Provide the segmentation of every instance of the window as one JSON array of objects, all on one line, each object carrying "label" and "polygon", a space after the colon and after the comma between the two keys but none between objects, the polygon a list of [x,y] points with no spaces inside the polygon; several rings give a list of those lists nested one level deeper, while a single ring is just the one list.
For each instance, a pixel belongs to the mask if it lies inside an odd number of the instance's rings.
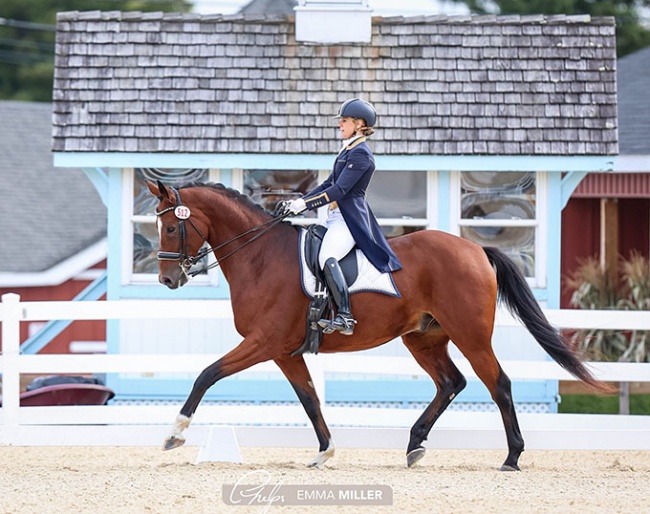
[{"label": "window", "polygon": [[[431,225],[428,216],[427,200],[429,187],[428,174],[424,172],[406,171],[378,171],[374,175],[367,193],[369,203],[386,236],[392,237],[424,229]],[[241,175],[242,191],[272,213],[278,202],[301,197],[319,184],[328,177],[330,171],[300,170],[242,170]],[[317,212],[308,211],[291,219],[295,224],[308,225],[317,222],[325,222],[326,206]]]},{"label": "window", "polygon": [[[127,171],[131,178],[124,181],[126,198],[124,203],[130,210],[124,218],[125,227],[123,233],[131,235],[129,240],[124,240],[123,265],[123,284],[157,282],[158,267],[157,254],[159,243],[155,211],[159,201],[149,192],[146,182],[159,180],[166,185],[177,186],[193,181],[206,182],[214,180],[215,173],[205,169],[173,169],[138,168]],[[198,276],[189,283],[201,284],[214,283],[217,275],[209,272]],[[212,256],[208,256],[206,260],[211,261]]]},{"label": "window", "polygon": [[368,201],[381,226],[385,236],[389,238],[425,229],[429,225],[427,213],[427,173],[412,171],[377,171],[374,175],[370,186],[367,192]]},{"label": "window", "polygon": [[543,281],[542,257],[538,251],[542,231],[539,226],[541,203],[539,197],[543,187],[545,175],[541,173],[529,172],[462,172],[458,174],[457,189],[460,194],[459,202],[458,231],[460,235],[481,245],[498,247],[514,260],[530,281],[537,285],[541,285]]},{"label": "window", "polygon": [[[243,192],[269,212],[273,212],[280,202],[299,198],[319,184],[319,172],[312,170],[243,170]],[[314,212],[309,211],[300,216],[309,219],[311,223],[318,215]]]}]

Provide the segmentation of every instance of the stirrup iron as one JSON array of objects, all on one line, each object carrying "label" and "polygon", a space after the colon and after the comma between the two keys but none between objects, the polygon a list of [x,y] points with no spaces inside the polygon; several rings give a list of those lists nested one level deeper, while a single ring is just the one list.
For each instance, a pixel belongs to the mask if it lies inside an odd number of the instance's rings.
[{"label": "stirrup iron", "polygon": [[354,330],[354,325],[358,322],[350,316],[346,316],[338,314],[333,320],[323,319],[319,320],[318,324],[323,330],[324,334],[330,334],[338,330],[343,335],[352,335]]}]

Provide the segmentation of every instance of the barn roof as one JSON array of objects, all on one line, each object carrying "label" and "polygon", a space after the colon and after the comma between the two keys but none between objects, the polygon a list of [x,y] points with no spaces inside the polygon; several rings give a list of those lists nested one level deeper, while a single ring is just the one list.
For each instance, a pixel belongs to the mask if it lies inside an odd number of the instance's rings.
[{"label": "barn roof", "polygon": [[53,149],[57,152],[135,152],[317,154],[336,152],[338,146],[331,118],[342,101],[356,95],[374,103],[380,115],[372,146],[376,154],[475,155],[616,155],[617,149],[615,25],[613,18],[591,18],[587,16],[445,16],[373,18],[371,44],[320,45],[295,43],[293,17],[269,16],[99,12],[64,12],[58,15],[54,101]]},{"label": "barn roof", "polygon": [[54,169],[50,147],[51,138],[52,106],[48,103],[0,101],[0,182],[2,186],[0,237],[0,275],[11,273],[30,273],[46,271],[101,241],[106,235],[106,209],[92,184],[80,169]]},{"label": "barn roof", "polygon": [[617,73],[618,77],[619,124],[620,150],[621,154],[650,155],[650,109],[650,92],[648,88],[650,81],[650,47],[646,48],[624,57],[619,60]]}]

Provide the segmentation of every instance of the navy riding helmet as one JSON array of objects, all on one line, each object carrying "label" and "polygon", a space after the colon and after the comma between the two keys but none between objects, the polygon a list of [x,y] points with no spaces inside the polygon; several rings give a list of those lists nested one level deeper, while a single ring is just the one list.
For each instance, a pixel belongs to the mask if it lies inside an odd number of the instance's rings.
[{"label": "navy riding helmet", "polygon": [[374,107],[369,103],[363,100],[357,98],[353,98],[346,101],[342,104],[336,117],[340,118],[343,117],[362,119],[366,122],[366,127],[372,127],[375,125],[377,116]]}]

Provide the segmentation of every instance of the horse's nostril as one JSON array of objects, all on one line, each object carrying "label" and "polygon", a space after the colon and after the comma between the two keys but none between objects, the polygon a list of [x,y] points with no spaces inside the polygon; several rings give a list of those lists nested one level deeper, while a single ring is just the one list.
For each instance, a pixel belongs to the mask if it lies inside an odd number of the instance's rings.
[{"label": "horse's nostril", "polygon": [[161,276],[159,279],[160,283],[170,288],[173,282],[169,277],[165,276]]}]

